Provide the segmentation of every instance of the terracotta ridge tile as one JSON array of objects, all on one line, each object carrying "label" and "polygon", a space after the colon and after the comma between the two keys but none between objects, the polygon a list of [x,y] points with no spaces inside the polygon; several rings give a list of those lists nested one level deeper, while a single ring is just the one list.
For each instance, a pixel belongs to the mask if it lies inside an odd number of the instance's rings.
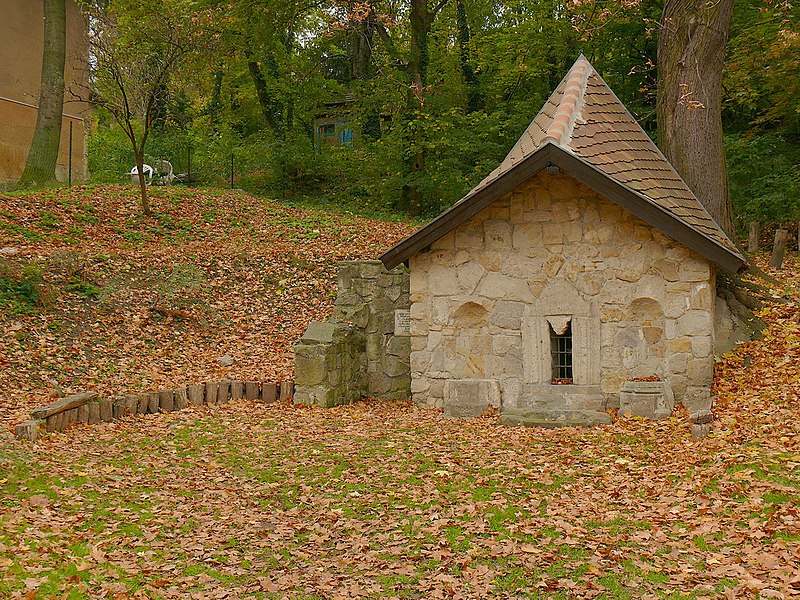
[{"label": "terracotta ridge tile", "polygon": [[581,55],[572,68],[569,74],[564,88],[564,92],[552,121],[548,128],[546,133],[542,140],[543,144],[549,139],[560,145],[564,144],[566,134],[571,128],[577,112],[577,107],[583,95],[587,81],[592,69],[588,61]]}]

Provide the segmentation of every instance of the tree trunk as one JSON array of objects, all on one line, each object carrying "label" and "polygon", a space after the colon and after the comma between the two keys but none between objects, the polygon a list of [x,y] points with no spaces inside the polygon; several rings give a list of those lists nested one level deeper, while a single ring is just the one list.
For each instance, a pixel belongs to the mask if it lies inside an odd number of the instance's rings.
[{"label": "tree trunk", "polygon": [[[410,76],[410,84],[407,96],[406,113],[405,117],[407,145],[406,166],[410,179],[403,187],[400,208],[418,216],[423,210],[424,200],[418,181],[424,175],[425,167],[425,153],[421,146],[421,139],[418,120],[414,118],[416,111],[423,107],[429,57],[429,34],[434,15],[428,9],[427,0],[411,0],[410,23],[411,27],[410,50],[408,65],[408,72]],[[414,125],[408,125],[413,121]]]},{"label": "tree trunk", "polygon": [[148,195],[147,184],[143,168],[144,160],[144,145],[143,144],[141,150],[135,150],[135,160],[139,175],[140,197],[140,201],[143,214],[150,217],[152,213],[150,207]]},{"label": "tree trunk", "polygon": [[[279,100],[270,93],[266,80],[260,66],[252,57],[248,56],[248,69],[252,79],[265,122],[272,130],[278,139],[284,139],[283,114],[283,108]],[[277,70],[276,65],[273,70]]]},{"label": "tree trunk", "polygon": [[479,110],[483,104],[477,77],[470,61],[470,42],[471,38],[464,0],[457,0],[456,5],[458,37],[459,53],[462,74],[467,95],[466,110],[468,114]]},{"label": "tree trunk", "polygon": [[64,93],[64,73],[66,54],[66,15],[65,0],[43,0],[44,16],[44,35],[38,111],[36,124],[33,137],[22,176],[17,185],[21,187],[56,183],[56,168],[61,136]]},{"label": "tree trunk", "polygon": [[734,0],[718,0],[712,3],[701,0],[666,0],[659,31],[657,66],[658,72],[657,111],[660,148],[711,215],[728,235],[733,237],[733,220],[728,188],[721,117],[721,99],[724,53],[731,22]]}]

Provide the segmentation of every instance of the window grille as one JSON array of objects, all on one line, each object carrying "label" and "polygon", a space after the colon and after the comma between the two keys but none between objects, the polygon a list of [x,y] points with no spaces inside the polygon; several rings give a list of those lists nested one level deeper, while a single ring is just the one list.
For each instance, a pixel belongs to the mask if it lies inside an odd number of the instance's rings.
[{"label": "window grille", "polygon": [[572,383],[573,379],[572,335],[571,326],[570,321],[562,334],[557,334],[550,326],[552,377],[554,383]]}]

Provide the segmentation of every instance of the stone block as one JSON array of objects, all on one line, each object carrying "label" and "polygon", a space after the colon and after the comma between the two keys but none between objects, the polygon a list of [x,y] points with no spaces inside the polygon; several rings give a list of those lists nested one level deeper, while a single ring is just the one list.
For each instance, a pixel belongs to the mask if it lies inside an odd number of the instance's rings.
[{"label": "stone block", "polygon": [[490,405],[499,410],[501,406],[502,399],[499,382],[491,379],[448,379],[444,384],[444,416],[450,418],[470,418],[479,416],[485,412]]},{"label": "stone block", "polygon": [[706,261],[689,256],[682,261],[678,269],[679,279],[684,282],[694,282],[709,281],[711,276],[710,264]]},{"label": "stone block", "polygon": [[325,355],[321,353],[316,355],[308,356],[306,350],[299,352],[296,348],[295,357],[295,377],[298,385],[305,386],[313,386],[321,384],[325,379],[328,372],[328,368]]},{"label": "stone block", "polygon": [[655,420],[670,417],[674,406],[674,396],[668,383],[663,381],[654,382],[640,381],[627,381],[623,386],[620,396],[620,414],[627,416],[639,416]]},{"label": "stone block", "polygon": [[491,315],[490,321],[492,324],[502,328],[509,329],[520,330],[522,318],[526,308],[526,304],[522,302],[501,300],[496,303]]},{"label": "stone block", "polygon": [[320,322],[312,321],[308,326],[301,339],[301,343],[310,344],[319,344],[332,343],[334,335],[338,324],[329,322]]}]

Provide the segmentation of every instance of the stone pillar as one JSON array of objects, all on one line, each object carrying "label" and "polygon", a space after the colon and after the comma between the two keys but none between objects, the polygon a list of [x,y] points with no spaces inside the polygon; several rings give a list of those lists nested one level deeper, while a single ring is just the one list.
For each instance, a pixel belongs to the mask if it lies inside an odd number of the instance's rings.
[{"label": "stone pillar", "polygon": [[295,346],[295,402],[328,407],[351,402],[365,396],[389,399],[410,398],[410,339],[408,326],[409,292],[409,278],[407,270],[400,267],[388,272],[380,261],[347,261],[339,264],[338,280],[339,290],[332,319],[326,323],[313,322]]},{"label": "stone pillar", "polygon": [[294,402],[302,404],[313,404],[327,408],[360,400],[365,384],[365,346],[363,334],[354,326],[344,322],[334,320],[326,323],[312,322],[302,337],[294,346],[295,360],[295,379]]},{"label": "stone pillar", "polygon": [[339,290],[333,317],[351,322],[364,334],[366,346],[366,396],[391,399],[410,398],[410,338],[408,326],[409,296],[409,273],[402,266],[388,272],[380,261],[346,261],[339,264],[338,282]]}]

